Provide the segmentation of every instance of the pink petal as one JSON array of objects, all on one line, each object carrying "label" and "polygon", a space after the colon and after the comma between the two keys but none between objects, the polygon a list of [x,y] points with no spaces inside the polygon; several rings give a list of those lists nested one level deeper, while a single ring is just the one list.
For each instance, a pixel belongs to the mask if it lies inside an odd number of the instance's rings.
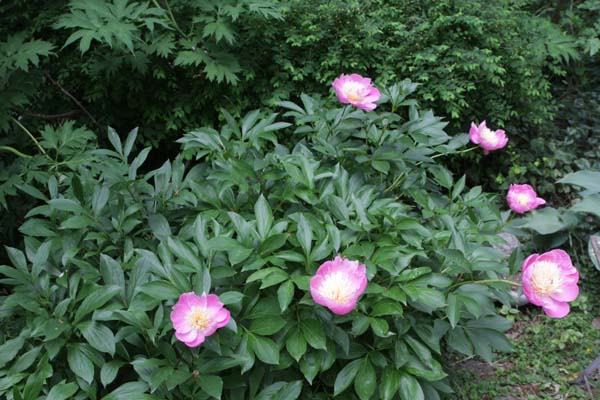
[{"label": "pink petal", "polygon": [[551,300],[543,305],[543,311],[549,316],[553,318],[562,318],[566,316],[569,312],[570,308],[568,303]]},{"label": "pink petal", "polygon": [[183,304],[190,308],[197,307],[205,308],[206,304],[206,295],[197,296],[194,292],[188,292],[182,294],[177,302]]},{"label": "pink petal", "polygon": [[479,129],[472,121],[469,133],[470,139],[474,144],[479,144],[480,142]]},{"label": "pink petal", "polygon": [[222,308],[222,309],[218,311],[216,315],[214,316],[214,320],[217,328],[220,328],[228,324],[228,323],[230,319],[230,311],[224,308]]},{"label": "pink petal", "polygon": [[577,284],[571,283],[563,283],[560,288],[550,295],[555,300],[561,302],[569,302],[574,300],[578,297],[579,291]]},{"label": "pink petal", "polygon": [[362,109],[366,111],[371,111],[375,109],[376,108],[376,104],[374,103],[367,103],[367,104],[360,102],[362,103],[354,103],[353,101],[352,105],[356,106],[358,108]]},{"label": "pink petal", "polygon": [[189,332],[194,329],[193,325],[189,323],[188,313],[178,313],[172,312],[170,316],[173,324],[174,329],[182,333]]},{"label": "pink petal", "polygon": [[185,345],[189,347],[196,347],[198,346],[205,341],[205,336],[201,334],[199,334],[195,340],[184,342]]},{"label": "pink petal", "polygon": [[327,307],[334,313],[338,315],[344,315],[349,313],[355,308],[357,301],[353,301],[346,303],[342,304],[333,302],[328,306]]},{"label": "pink petal", "polygon": [[176,338],[181,341],[185,343],[185,342],[189,342],[194,340],[198,337],[199,333],[197,329],[195,329],[188,332],[184,333],[177,331],[175,333]]},{"label": "pink petal", "polygon": [[555,263],[559,265],[561,269],[566,268],[569,270],[572,268],[572,262],[569,255],[564,250],[560,249],[554,249],[541,255],[539,259],[541,261],[547,261]]},{"label": "pink petal", "polygon": [[539,256],[539,254],[535,253],[537,254],[532,254],[525,259],[522,265],[522,270],[524,271],[526,270],[536,261]]}]

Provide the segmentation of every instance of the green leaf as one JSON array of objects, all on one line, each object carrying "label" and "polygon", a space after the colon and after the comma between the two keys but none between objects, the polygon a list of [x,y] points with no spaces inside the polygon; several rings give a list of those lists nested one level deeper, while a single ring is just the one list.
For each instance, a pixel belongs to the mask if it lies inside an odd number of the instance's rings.
[{"label": "green leaf", "polygon": [[298,362],[302,356],[306,353],[307,349],[307,343],[302,333],[298,327],[295,327],[290,333],[286,341],[286,348],[290,355]]},{"label": "green leaf", "polygon": [[219,300],[225,305],[234,304],[238,303],[244,298],[244,294],[234,291],[228,291],[230,292],[226,292],[219,295]]},{"label": "green leaf", "polygon": [[450,293],[447,298],[448,305],[447,312],[448,319],[452,327],[455,328],[457,323],[460,319],[460,309],[461,303],[460,305],[459,297],[452,293]]},{"label": "green leaf", "polygon": [[357,359],[347,364],[337,375],[334,384],[334,397],[345,391],[351,384],[355,378],[362,364],[362,359]]},{"label": "green leaf", "polygon": [[111,354],[111,356],[114,356],[116,343],[114,334],[112,332],[109,328],[99,323],[92,321],[80,325],[79,329],[84,337],[90,345],[99,351]]},{"label": "green leaf", "polygon": [[435,289],[428,288],[417,285],[408,284],[403,286],[403,289],[411,298],[414,301],[435,309],[441,308],[445,306],[445,299],[443,294],[439,291]]},{"label": "green leaf", "polygon": [[113,147],[117,152],[118,153],[122,155],[123,151],[121,142],[120,138],[118,134],[112,127],[108,127],[108,138]]},{"label": "green leaf", "polygon": [[95,216],[99,214],[107,203],[108,202],[110,193],[109,188],[106,184],[101,186],[96,186],[94,194],[92,200],[92,210]]},{"label": "green leaf", "polygon": [[287,308],[291,302],[294,294],[294,286],[293,281],[289,280],[281,284],[277,292],[277,296],[280,307],[283,313]]},{"label": "green leaf", "polygon": [[376,387],[376,375],[375,370],[373,366],[366,356],[362,361],[360,365],[360,374],[354,382],[354,387],[357,394],[361,400],[367,400],[371,398],[375,391]]},{"label": "green leaf", "polygon": [[590,191],[594,193],[600,193],[600,171],[583,170],[568,174],[556,182],[571,184],[581,186]]},{"label": "green leaf", "polygon": [[205,375],[201,374],[198,379],[198,382],[203,391],[204,391],[212,397],[216,399],[220,399],[222,394],[223,384],[223,380],[219,376],[213,375]]},{"label": "green leaf", "polygon": [[138,381],[133,382],[128,382],[122,385],[107,395],[102,398],[102,400],[133,400],[131,399],[140,400],[156,400],[156,397],[144,394],[148,389],[148,385],[146,383]]},{"label": "green leaf", "polygon": [[418,381],[412,375],[401,372],[400,375],[399,385],[400,391],[400,396],[402,400],[425,400],[424,394],[420,385]]},{"label": "green leaf", "polygon": [[78,388],[77,384],[73,383],[67,383],[66,384],[64,380],[52,387],[45,400],[65,400],[70,398],[77,392]]},{"label": "green leaf", "polygon": [[524,219],[526,223],[521,226],[523,227],[532,229],[543,235],[551,234],[567,228],[569,226],[563,222],[561,218],[561,213],[557,210],[551,207],[547,207],[543,209],[533,211]]},{"label": "green leaf", "polygon": [[381,391],[380,395],[382,400],[392,400],[399,388],[400,382],[400,374],[395,368],[391,367],[387,367],[384,371],[380,391]]},{"label": "green leaf", "polygon": [[257,224],[257,229],[261,240],[264,240],[267,236],[271,228],[273,221],[273,217],[271,208],[267,201],[263,195],[261,195],[255,205],[254,208]]},{"label": "green leaf", "polygon": [[403,315],[403,309],[401,305],[397,302],[392,300],[384,299],[374,305],[371,314],[372,317],[376,317],[388,315],[396,315],[400,316]]},{"label": "green leaf", "polygon": [[250,327],[250,331],[255,334],[266,336],[272,335],[279,331],[286,325],[286,321],[282,318],[278,316],[273,316],[252,320]]},{"label": "green leaf", "polygon": [[587,196],[580,201],[573,206],[569,210],[577,212],[590,213],[600,217],[600,194],[593,195]]},{"label": "green leaf", "polygon": [[248,335],[248,336],[248,342],[257,357],[263,362],[268,364],[277,365],[279,362],[279,349],[276,343],[272,339],[262,337],[252,334]]},{"label": "green leaf", "polygon": [[61,223],[60,228],[63,229],[81,229],[86,228],[94,224],[94,221],[90,218],[86,216],[82,215],[76,215],[67,219]]},{"label": "green leaf", "polygon": [[153,214],[148,217],[148,222],[152,231],[157,238],[162,241],[167,239],[171,234],[171,229],[168,221],[163,215],[159,214]]},{"label": "green leaf", "polygon": [[181,295],[180,291],[169,282],[162,280],[157,280],[148,283],[143,286],[139,289],[141,292],[159,300],[168,300],[177,299]]},{"label": "green leaf", "polygon": [[183,242],[176,238],[168,237],[167,242],[169,249],[182,261],[188,264],[189,266],[198,267],[202,265],[201,262],[194,252],[191,249],[189,245]]},{"label": "green leaf", "polygon": [[16,338],[8,340],[0,346],[0,368],[4,366],[8,362],[13,360],[25,343],[24,339],[20,337],[16,337]]},{"label": "green leaf", "polygon": [[20,356],[16,361],[10,368],[10,373],[13,374],[21,372],[27,369],[34,363],[38,356],[42,348],[43,347],[34,347],[29,351]]},{"label": "green leaf", "polygon": [[94,291],[84,299],[77,309],[75,315],[74,322],[78,321],[88,314],[98,309],[110,300],[119,292],[120,288],[117,286],[104,286],[106,287],[101,287]]},{"label": "green leaf", "polygon": [[298,222],[298,226],[296,234],[298,240],[306,255],[310,254],[312,246],[312,239],[313,235],[311,226],[302,214],[300,214]]},{"label": "green leaf", "polygon": [[48,200],[48,204],[54,209],[62,211],[66,211],[76,213],[82,213],[83,209],[80,204],[76,201],[68,199],[62,198],[57,199]]},{"label": "green leaf", "polygon": [[94,378],[94,366],[91,360],[80,350],[80,346],[78,345],[76,346],[72,345],[67,347],[67,359],[70,370],[89,384],[91,384]]},{"label": "green leaf", "polygon": [[124,364],[122,361],[117,360],[113,360],[104,364],[101,369],[100,374],[100,378],[101,384],[105,387],[112,383],[116,377],[120,367]]},{"label": "green leaf", "polygon": [[288,383],[279,390],[272,398],[274,400],[293,400],[297,399],[300,395],[302,391],[303,382],[300,380]]},{"label": "green leaf", "polygon": [[313,319],[304,319],[300,321],[300,327],[302,331],[304,337],[310,346],[316,349],[327,350],[325,333],[321,324],[317,321]]}]

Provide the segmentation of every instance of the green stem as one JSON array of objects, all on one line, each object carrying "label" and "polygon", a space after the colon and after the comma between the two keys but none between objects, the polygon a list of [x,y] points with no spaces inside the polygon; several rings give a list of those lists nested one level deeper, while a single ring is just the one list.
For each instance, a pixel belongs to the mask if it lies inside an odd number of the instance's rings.
[{"label": "green stem", "polygon": [[[186,38],[188,38],[188,35],[181,29],[176,20],[168,2],[168,0],[165,0],[165,3],[166,7],[169,17],[170,20],[173,24],[176,30]],[[162,8],[158,2],[157,0],[153,0],[153,2],[157,8]]]},{"label": "green stem", "polygon": [[[432,156],[429,158],[433,159],[448,155],[450,155],[461,154],[466,153],[478,148],[476,145],[475,147],[471,147],[460,151],[445,153],[440,153]],[[384,190],[384,194],[395,188],[400,184],[401,180],[404,177],[405,173],[404,171],[402,174],[397,177],[391,185]],[[417,167],[423,163],[423,161],[418,161],[413,167]]]},{"label": "green stem", "polygon": [[435,155],[431,157],[430,158],[434,159],[443,156],[450,155],[461,154],[469,152],[475,149],[480,148],[476,146],[459,151],[452,152],[446,153],[440,153]]},{"label": "green stem", "polygon": [[452,289],[456,287],[461,286],[465,284],[477,284],[498,283],[505,283],[514,286],[522,286],[520,283],[508,280],[500,279],[486,279],[488,280],[469,281],[465,281],[459,282],[449,287],[448,290]]},{"label": "green stem", "polygon": [[14,148],[9,146],[0,146],[0,150],[3,150],[11,152],[16,155],[23,158],[32,158],[32,156],[27,154],[25,154]]},{"label": "green stem", "polygon": [[42,154],[47,155],[46,151],[44,150],[37,140],[29,130],[24,126],[15,118],[11,116],[12,120],[29,136],[36,145]]}]

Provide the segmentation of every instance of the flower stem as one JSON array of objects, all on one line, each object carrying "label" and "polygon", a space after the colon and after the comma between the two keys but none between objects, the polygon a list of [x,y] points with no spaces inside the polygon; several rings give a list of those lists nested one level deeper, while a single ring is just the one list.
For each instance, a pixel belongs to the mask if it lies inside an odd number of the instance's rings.
[{"label": "flower stem", "polygon": [[458,151],[446,153],[440,153],[430,157],[430,158],[434,159],[443,156],[450,155],[461,154],[466,153],[478,148],[479,147],[476,146],[472,147]]},{"label": "flower stem", "polygon": [[30,131],[15,118],[11,116],[12,120],[28,135],[38,148],[42,154],[47,155],[46,151],[44,150],[37,140]]},{"label": "flower stem", "polygon": [[[448,155],[461,154],[466,153],[478,148],[479,147],[476,146],[458,151],[445,153],[440,153],[432,156],[429,158],[433,159]],[[402,173],[402,174],[397,177],[391,185],[384,190],[384,192],[388,192],[393,189],[397,187],[400,183],[405,174],[405,172]],[[420,161],[413,166],[415,167],[419,166],[424,162]]]},{"label": "flower stem", "polygon": [[32,156],[21,152],[18,150],[12,147],[8,146],[0,146],[0,151],[2,150],[11,152],[16,155],[23,158],[32,158]]},{"label": "flower stem", "polygon": [[508,280],[500,279],[487,279],[487,280],[465,281],[459,282],[449,287],[448,290],[453,289],[453,288],[467,284],[477,284],[498,283],[505,283],[514,286],[522,286],[520,283]]}]

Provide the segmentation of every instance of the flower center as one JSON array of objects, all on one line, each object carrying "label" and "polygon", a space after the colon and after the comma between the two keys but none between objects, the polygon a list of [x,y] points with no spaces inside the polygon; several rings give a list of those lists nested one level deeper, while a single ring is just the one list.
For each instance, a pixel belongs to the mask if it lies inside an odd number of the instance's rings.
[{"label": "flower center", "polygon": [[363,93],[364,89],[363,85],[356,82],[349,82],[344,85],[342,90],[344,94],[350,101],[355,102],[361,101],[364,97]]},{"label": "flower center", "polygon": [[329,299],[338,303],[345,303],[353,296],[353,286],[347,275],[341,272],[336,272],[326,276],[319,289],[321,295]]},{"label": "flower center", "polygon": [[480,133],[480,136],[486,140],[488,142],[494,145],[498,143],[498,138],[496,134],[488,128],[484,128]]},{"label": "flower center", "polygon": [[206,329],[209,325],[210,321],[207,314],[205,310],[198,308],[192,310],[189,317],[191,325],[194,326],[195,329],[202,330]]},{"label": "flower center", "polygon": [[522,206],[527,206],[529,203],[529,197],[528,195],[523,193],[519,193],[516,197],[517,202]]},{"label": "flower center", "polygon": [[531,284],[534,291],[541,295],[549,295],[553,293],[561,286],[562,280],[558,265],[555,263],[547,261],[540,261],[535,263],[532,267]]}]

